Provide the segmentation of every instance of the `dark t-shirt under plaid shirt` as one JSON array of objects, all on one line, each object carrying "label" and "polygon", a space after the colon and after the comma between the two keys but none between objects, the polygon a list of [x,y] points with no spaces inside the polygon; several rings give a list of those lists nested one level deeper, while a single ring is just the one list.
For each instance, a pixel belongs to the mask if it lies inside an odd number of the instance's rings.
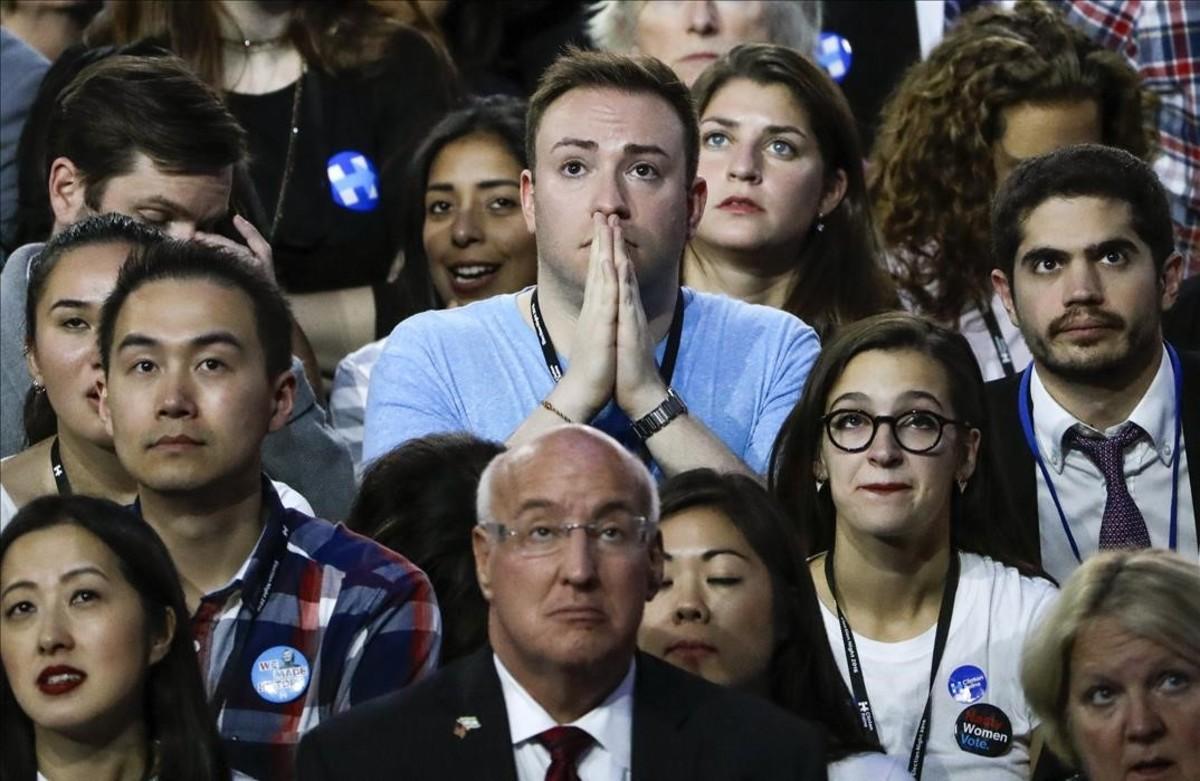
[{"label": "dark t-shirt under plaid shirt", "polygon": [[208,696],[219,712],[219,729],[229,761],[238,772],[263,781],[294,778],[294,751],[302,734],[324,720],[370,698],[394,691],[434,671],[439,656],[441,623],[434,593],[425,573],[400,555],[342,527],[283,507],[271,485],[264,480],[265,528],[248,561],[227,586],[204,597],[191,622]]}]

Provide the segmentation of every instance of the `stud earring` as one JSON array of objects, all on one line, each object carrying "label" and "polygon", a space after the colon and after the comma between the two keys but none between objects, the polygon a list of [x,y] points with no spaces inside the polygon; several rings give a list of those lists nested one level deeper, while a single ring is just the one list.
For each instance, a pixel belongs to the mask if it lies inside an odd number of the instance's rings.
[{"label": "stud earring", "polygon": [[825,227],[823,220],[823,214],[820,212],[818,212],[815,227],[816,232],[820,233],[824,231]]}]

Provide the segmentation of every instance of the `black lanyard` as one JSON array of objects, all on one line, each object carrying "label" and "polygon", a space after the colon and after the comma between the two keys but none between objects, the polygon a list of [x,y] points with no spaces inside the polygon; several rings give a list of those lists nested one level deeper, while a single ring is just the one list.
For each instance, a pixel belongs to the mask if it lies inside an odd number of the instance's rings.
[{"label": "black lanyard", "polygon": [[[931,715],[932,693],[949,632],[959,577],[959,560],[957,552],[952,549],[937,623],[931,667],[929,689],[925,703],[922,718],[917,729],[910,755],[908,770],[916,779],[920,779],[927,747]],[[825,564],[825,574],[835,605],[843,639],[847,663],[855,705],[865,730],[878,742],[882,743],[878,733],[862,672],[861,662],[850,626],[840,606],[834,576],[833,549],[826,553]]]},{"label": "black lanyard", "polygon": [[56,483],[57,491],[60,496],[69,496],[73,493],[71,485],[64,466],[61,460],[59,446],[59,440],[56,436],[50,447],[50,461],[52,470],[52,474]]},{"label": "black lanyard", "polygon": [[981,313],[999,359],[1003,368],[1005,376],[1012,376],[1016,374],[1016,370],[1012,360],[1010,352],[990,302],[981,302],[977,305]]},{"label": "black lanyard", "polygon": [[[563,371],[559,362],[556,349],[550,335],[545,327],[538,301],[538,294],[536,286],[532,293],[530,305],[532,322],[542,350],[547,369],[556,383],[563,377]],[[683,295],[680,289],[677,299],[671,323],[663,362],[659,368],[660,376],[666,385],[670,387],[680,344],[683,322]]]}]

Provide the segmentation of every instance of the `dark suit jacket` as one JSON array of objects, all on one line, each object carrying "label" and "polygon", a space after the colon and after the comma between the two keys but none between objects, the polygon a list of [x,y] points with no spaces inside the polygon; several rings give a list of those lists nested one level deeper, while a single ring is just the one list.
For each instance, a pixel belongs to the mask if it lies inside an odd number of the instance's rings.
[{"label": "dark suit jacket", "polygon": [[[452,664],[425,681],[400,692],[373,700],[318,726],[301,741],[297,763],[300,781],[444,779],[470,779],[474,781],[516,781],[516,771],[501,684],[488,648]],[[638,654],[635,680],[632,747],[632,776],[635,781],[731,781],[757,779],[826,779],[823,739],[818,729],[753,696],[712,684],[647,655]],[[455,734],[456,719],[473,715],[481,725],[460,737]]]},{"label": "dark suit jacket", "polygon": [[[1018,396],[1021,374],[986,383],[992,425],[991,438],[993,464],[1001,494],[1007,500],[1009,513],[1016,523],[1022,549],[1035,556],[1040,566],[1040,540],[1037,501],[1037,466],[1025,441],[1018,412]],[[1200,499],[1200,353],[1179,351],[1183,375],[1181,407],[1183,434],[1194,506]],[[1196,512],[1197,529],[1200,533],[1200,512]]]}]

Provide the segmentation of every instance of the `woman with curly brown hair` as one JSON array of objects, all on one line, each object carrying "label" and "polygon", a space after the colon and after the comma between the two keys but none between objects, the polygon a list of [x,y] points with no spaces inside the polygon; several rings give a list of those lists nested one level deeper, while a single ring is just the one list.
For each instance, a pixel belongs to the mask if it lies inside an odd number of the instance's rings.
[{"label": "woman with curly brown hair", "polygon": [[1020,336],[1001,311],[990,285],[989,212],[991,198],[999,183],[1023,159],[1076,143],[1098,142],[1124,149],[1146,160],[1154,150],[1152,131],[1145,125],[1152,96],[1140,86],[1138,74],[1118,55],[1101,48],[1067,25],[1058,12],[1041,2],[1028,2],[1008,11],[990,6],[969,16],[922,62],[909,69],[883,110],[881,127],[872,156],[869,189],[879,227],[901,292],[909,306],[948,324],[955,323],[970,343],[987,380],[1020,371],[1031,358]]}]

